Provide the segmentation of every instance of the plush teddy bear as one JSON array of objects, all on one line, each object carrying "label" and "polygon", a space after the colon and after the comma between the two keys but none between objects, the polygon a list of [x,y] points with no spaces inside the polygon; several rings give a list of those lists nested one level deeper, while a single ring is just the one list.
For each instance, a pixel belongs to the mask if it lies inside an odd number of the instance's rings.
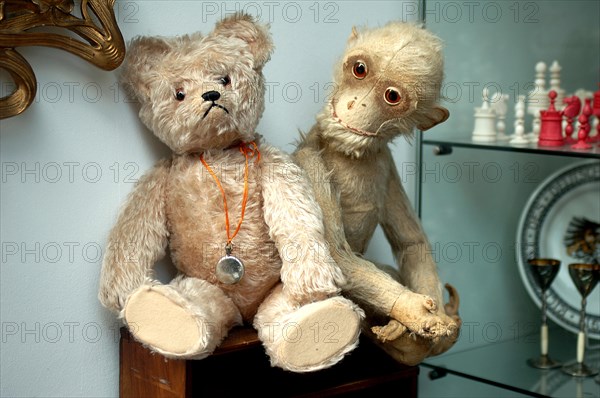
[{"label": "plush teddy bear", "polygon": [[[363,314],[360,308],[338,294],[345,279],[326,248],[322,215],[307,178],[289,156],[262,141],[254,131],[264,110],[265,85],[262,69],[270,57],[273,45],[267,28],[246,15],[236,14],[219,22],[209,35],[197,33],[174,38],[140,37],[131,42],[122,73],[122,81],[137,98],[141,106],[139,115],[144,124],[173,151],[172,157],[160,161],[142,177],[129,197],[109,238],[102,268],[99,297],[103,305],[119,313],[135,338],[154,351],[173,358],[204,358],[213,352],[233,326],[252,322],[274,366],[297,372],[313,371],[333,365],[356,346]],[[153,264],[166,254],[167,245],[179,275],[167,285],[153,278]]]},{"label": "plush teddy bear", "polygon": [[[455,343],[460,325],[457,292],[449,284],[450,302],[444,306],[441,285],[427,238],[401,184],[388,144],[397,136],[411,136],[415,127],[424,131],[447,119],[449,112],[438,104],[443,75],[443,59],[441,41],[425,29],[412,23],[393,22],[375,29],[353,30],[342,60],[335,68],[335,89],[330,100],[317,117],[317,121],[308,134],[302,137],[293,158],[307,171],[324,215],[327,239],[334,258],[346,274],[347,284],[343,288],[345,294],[368,311],[368,334],[376,336],[386,350],[400,361],[409,364],[417,364],[427,356],[443,352]],[[381,225],[398,263],[399,271],[379,267],[362,258],[377,225]]]}]

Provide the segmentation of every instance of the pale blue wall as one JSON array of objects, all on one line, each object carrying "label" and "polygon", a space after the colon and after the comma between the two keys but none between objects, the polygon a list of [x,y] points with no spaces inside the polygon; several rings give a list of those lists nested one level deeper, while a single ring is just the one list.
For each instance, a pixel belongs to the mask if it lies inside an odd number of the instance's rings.
[{"label": "pale blue wall", "polygon": [[[118,323],[114,316],[102,308],[96,298],[102,251],[120,206],[136,180],[158,159],[169,151],[138,123],[136,106],[127,103],[116,85],[118,71],[104,72],[69,54],[55,49],[27,48],[21,52],[30,62],[38,78],[39,88],[36,100],[23,115],[0,121],[0,153],[2,167],[0,201],[1,266],[0,271],[1,316],[0,395],[6,397],[57,396],[63,397],[116,396],[118,389]],[[127,41],[135,35],[170,35],[209,30],[220,17],[237,8],[261,15],[263,22],[271,22],[276,50],[264,72],[274,95],[268,100],[259,131],[274,144],[290,152],[299,129],[308,130],[324,100],[334,61],[340,56],[353,25],[378,25],[395,18],[415,19],[417,15],[412,3],[391,1],[359,2],[247,2],[137,1],[116,1],[119,24]],[[395,148],[395,157],[414,161],[414,149],[401,142]],[[380,261],[391,261],[388,248],[380,253],[373,253]],[[6,95],[10,88],[3,75],[1,95]]]}]

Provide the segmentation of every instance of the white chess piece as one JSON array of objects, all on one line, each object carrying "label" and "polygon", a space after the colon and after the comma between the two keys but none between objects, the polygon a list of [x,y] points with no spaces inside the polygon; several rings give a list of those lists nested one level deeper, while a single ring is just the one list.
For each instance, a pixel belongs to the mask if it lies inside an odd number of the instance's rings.
[{"label": "white chess piece", "polygon": [[546,80],[545,76],[547,67],[544,62],[538,62],[535,67],[536,77],[534,87],[529,93],[527,111],[533,116],[532,131],[529,135],[529,139],[533,142],[537,142],[539,135],[541,124],[541,119],[540,111],[547,109],[549,105],[548,92],[546,89]]},{"label": "white chess piece", "polygon": [[514,134],[508,144],[520,146],[529,144],[529,140],[525,136],[525,128],[524,124],[525,110],[525,95],[519,95],[515,108]]},{"label": "white chess piece", "polygon": [[496,117],[494,109],[489,106],[489,95],[488,90],[485,86],[482,93],[483,103],[481,107],[475,107],[474,117],[475,121],[472,136],[473,141],[486,142],[492,142],[496,140],[495,121]]},{"label": "white chess piece", "polygon": [[585,99],[588,98],[593,99],[594,92],[590,91],[582,88],[575,91],[574,95],[578,96],[583,104],[585,103]]},{"label": "white chess piece", "polygon": [[549,69],[550,73],[550,90],[554,90],[557,94],[555,102],[555,108],[560,111],[565,107],[563,100],[565,96],[565,90],[560,87],[561,82],[560,73],[562,69],[557,60],[554,60]]},{"label": "white chess piece", "polygon": [[496,125],[497,135],[497,140],[507,140],[511,138],[505,133],[506,129],[506,125],[505,121],[508,107],[509,94],[501,94],[500,92],[496,92],[492,98],[492,105],[491,105],[494,110],[497,117]]}]

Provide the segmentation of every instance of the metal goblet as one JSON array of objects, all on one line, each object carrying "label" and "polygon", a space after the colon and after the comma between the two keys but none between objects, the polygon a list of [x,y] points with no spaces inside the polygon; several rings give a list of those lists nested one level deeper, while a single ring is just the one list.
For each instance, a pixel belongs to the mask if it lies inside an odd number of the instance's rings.
[{"label": "metal goblet", "polygon": [[586,298],[594,288],[600,279],[600,265],[596,264],[589,264],[575,263],[569,265],[569,273],[582,298],[580,317],[580,329],[578,333],[577,348],[577,357],[576,362],[566,365],[562,369],[563,372],[573,376],[582,377],[592,376],[598,373],[598,369],[590,367],[584,363],[585,349],[585,341],[586,337],[585,330],[585,316]]},{"label": "metal goblet", "polygon": [[546,294],[547,290],[550,286],[558,273],[561,262],[555,259],[541,258],[534,258],[527,261],[535,281],[541,290],[542,294],[542,316],[540,334],[540,348],[541,352],[539,357],[528,359],[527,363],[529,366],[540,369],[548,369],[560,367],[561,363],[555,361],[548,356],[548,342],[547,309],[547,299]]}]

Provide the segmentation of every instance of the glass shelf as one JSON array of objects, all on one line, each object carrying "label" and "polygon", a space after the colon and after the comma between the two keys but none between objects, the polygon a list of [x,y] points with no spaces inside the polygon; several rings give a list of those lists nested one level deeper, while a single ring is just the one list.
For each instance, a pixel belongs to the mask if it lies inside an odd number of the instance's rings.
[{"label": "glass shelf", "polygon": [[569,145],[558,147],[541,147],[534,143],[523,146],[510,145],[507,141],[485,142],[478,142],[474,141],[469,137],[454,135],[444,135],[439,138],[436,135],[428,136],[426,132],[423,136],[422,143],[427,145],[448,146],[453,146],[465,148],[471,148],[489,150],[515,152],[540,154],[582,158],[593,158],[600,159],[600,142],[594,142],[591,149],[587,150],[577,150],[571,149]]},{"label": "glass shelf", "polygon": [[[531,368],[526,363],[527,359],[538,356],[540,352],[540,343],[538,334],[524,335],[515,334],[514,338],[508,340],[458,352],[449,352],[440,356],[427,359],[422,365],[434,369],[436,374],[441,375],[448,373],[500,387],[531,396],[540,397],[575,398],[598,397],[600,392],[600,386],[593,377],[583,378],[573,377],[563,373],[560,369],[542,370]],[[558,327],[552,327],[549,334],[549,354],[553,359],[567,363],[575,360],[576,352],[576,335]],[[587,350],[585,360],[587,364],[596,367],[600,366],[600,351],[597,340],[589,340],[597,348]]]}]

